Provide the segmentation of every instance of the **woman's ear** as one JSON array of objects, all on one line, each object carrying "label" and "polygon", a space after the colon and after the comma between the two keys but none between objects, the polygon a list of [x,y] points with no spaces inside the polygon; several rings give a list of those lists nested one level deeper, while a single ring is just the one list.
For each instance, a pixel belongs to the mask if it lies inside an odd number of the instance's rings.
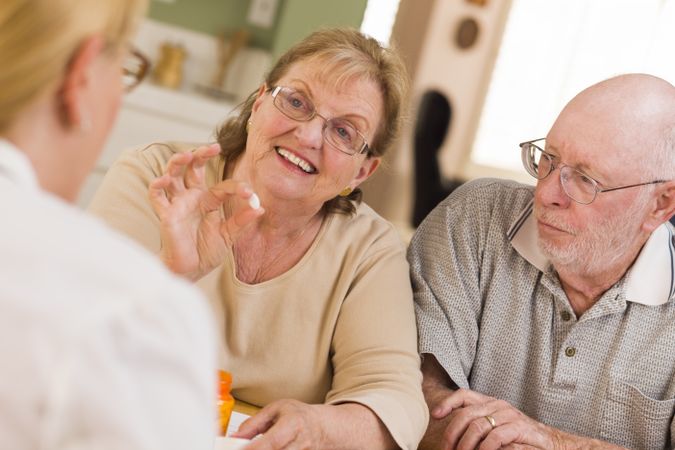
[{"label": "woman's ear", "polygon": [[57,93],[59,97],[58,101],[62,108],[62,118],[64,126],[86,128],[89,121],[87,105],[87,101],[95,96],[87,95],[93,80],[93,65],[104,49],[105,43],[101,36],[91,36],[83,41],[71,58],[68,65],[60,88]]},{"label": "woman's ear", "polygon": [[258,110],[260,106],[260,105],[264,99],[264,95],[268,89],[266,84],[264,82],[259,88],[257,93],[256,94],[256,98],[252,106],[252,112],[254,112]]},{"label": "woman's ear", "polygon": [[376,170],[378,168],[381,161],[381,157],[366,157],[361,165],[357,174],[350,185],[354,190],[357,187],[363,182],[369,178]]}]

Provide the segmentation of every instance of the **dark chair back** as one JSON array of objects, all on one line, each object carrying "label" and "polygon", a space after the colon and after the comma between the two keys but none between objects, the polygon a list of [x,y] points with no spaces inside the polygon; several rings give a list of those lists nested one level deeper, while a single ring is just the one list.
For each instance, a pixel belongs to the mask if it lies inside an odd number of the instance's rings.
[{"label": "dark chair back", "polygon": [[415,125],[414,138],[414,186],[415,190],[412,223],[414,227],[418,226],[431,210],[461,183],[443,179],[438,161],[438,154],[451,126],[452,116],[452,107],[445,95],[435,90],[430,90],[423,94],[419,106]]}]

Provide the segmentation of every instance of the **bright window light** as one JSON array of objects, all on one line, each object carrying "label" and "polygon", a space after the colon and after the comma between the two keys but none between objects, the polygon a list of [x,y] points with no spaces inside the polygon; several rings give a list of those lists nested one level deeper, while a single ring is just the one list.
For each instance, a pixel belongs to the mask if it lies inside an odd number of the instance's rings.
[{"label": "bright window light", "polygon": [[362,32],[376,39],[384,45],[388,45],[395,20],[400,0],[368,0],[361,28]]},{"label": "bright window light", "polygon": [[625,72],[640,72],[653,74],[675,83],[675,0],[513,0],[512,6],[483,110],[472,152],[469,172],[485,172],[475,167],[490,167],[522,172],[518,142],[545,136],[563,106],[578,92],[596,82]]}]

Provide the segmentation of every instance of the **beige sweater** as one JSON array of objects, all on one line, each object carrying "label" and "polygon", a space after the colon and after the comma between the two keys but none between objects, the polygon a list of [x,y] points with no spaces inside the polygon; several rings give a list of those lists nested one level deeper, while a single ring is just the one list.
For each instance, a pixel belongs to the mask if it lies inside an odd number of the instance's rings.
[{"label": "beige sweater", "polygon": [[[421,391],[421,376],[416,348],[416,327],[405,249],[393,227],[363,203],[354,216],[332,214],[326,218],[313,244],[301,260],[287,272],[271,280],[255,285],[246,284],[236,279],[233,254],[229,254],[223,264],[198,283],[211,300],[222,332],[221,366],[234,374],[233,393],[240,400],[263,406],[277,399],[291,398],[310,403],[333,403],[356,402],[367,406],[376,413],[402,448],[415,449],[426,428],[429,413]],[[159,252],[158,220],[147,199],[147,187],[150,181],[162,174],[169,158],[176,152],[193,149],[195,145],[172,143],[155,145],[125,153],[111,168],[90,206],[91,211],[103,218],[112,226],[135,239],[153,252]],[[212,186],[221,179],[224,167],[223,158],[214,158],[207,166],[207,183]]]}]

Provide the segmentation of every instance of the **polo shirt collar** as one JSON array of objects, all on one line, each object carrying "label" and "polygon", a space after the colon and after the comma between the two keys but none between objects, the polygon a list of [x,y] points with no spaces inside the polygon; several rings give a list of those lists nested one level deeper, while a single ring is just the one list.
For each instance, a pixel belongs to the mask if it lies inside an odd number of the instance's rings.
[{"label": "polo shirt collar", "polygon": [[[627,301],[652,306],[664,304],[675,295],[675,234],[671,225],[667,222],[656,229],[646,242],[634,263],[625,276],[624,294]],[[537,244],[538,233],[536,223],[532,213],[533,209],[533,202],[531,200],[507,232],[507,237],[516,251],[529,262],[543,272],[547,271],[550,265],[548,258],[542,253]]]},{"label": "polo shirt collar", "polygon": [[27,156],[8,140],[0,138],[0,179],[6,179],[15,184],[35,190],[39,190],[39,184],[34,170]]}]

